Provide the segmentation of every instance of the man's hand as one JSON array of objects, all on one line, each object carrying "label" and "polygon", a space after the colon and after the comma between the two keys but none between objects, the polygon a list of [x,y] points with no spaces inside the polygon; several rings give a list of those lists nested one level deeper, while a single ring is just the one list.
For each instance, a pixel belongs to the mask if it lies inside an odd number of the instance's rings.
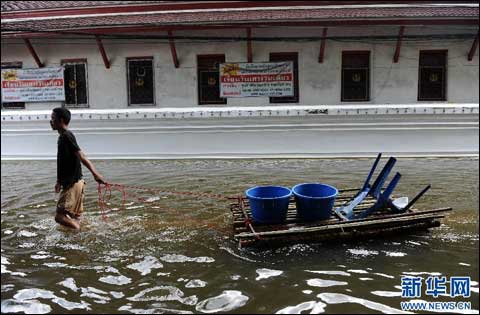
[{"label": "man's hand", "polygon": [[61,186],[59,182],[56,182],[55,187],[55,193],[59,193],[61,188]]},{"label": "man's hand", "polygon": [[105,181],[103,177],[99,174],[94,174],[94,179],[100,184],[105,184]]}]

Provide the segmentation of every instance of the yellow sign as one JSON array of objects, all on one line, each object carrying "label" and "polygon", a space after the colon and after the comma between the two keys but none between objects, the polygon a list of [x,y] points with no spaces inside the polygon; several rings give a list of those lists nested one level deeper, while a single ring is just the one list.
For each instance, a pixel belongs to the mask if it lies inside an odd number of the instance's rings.
[{"label": "yellow sign", "polygon": [[10,70],[2,73],[3,77],[3,80],[8,81],[13,81],[17,80],[17,71],[15,70]]}]

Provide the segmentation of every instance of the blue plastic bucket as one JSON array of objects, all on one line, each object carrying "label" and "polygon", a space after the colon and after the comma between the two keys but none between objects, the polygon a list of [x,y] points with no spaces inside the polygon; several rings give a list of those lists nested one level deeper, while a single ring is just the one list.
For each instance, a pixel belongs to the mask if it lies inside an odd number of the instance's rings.
[{"label": "blue plastic bucket", "polygon": [[299,184],[293,187],[292,191],[295,196],[297,211],[297,215],[302,219],[306,221],[325,220],[329,219],[332,215],[332,211],[336,197],[338,194],[338,189],[330,185],[318,183],[302,183],[304,184]]},{"label": "blue plastic bucket", "polygon": [[249,189],[245,192],[250,204],[253,219],[255,223],[270,224],[276,224],[285,222],[288,210],[289,200],[292,195],[292,191],[288,188],[279,186],[258,186]]}]

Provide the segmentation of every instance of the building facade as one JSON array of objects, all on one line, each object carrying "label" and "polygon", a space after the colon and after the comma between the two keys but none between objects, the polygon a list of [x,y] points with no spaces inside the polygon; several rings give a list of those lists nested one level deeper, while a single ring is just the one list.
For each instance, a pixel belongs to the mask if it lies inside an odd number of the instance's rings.
[{"label": "building facade", "polygon": [[[2,68],[64,67],[66,102],[2,103],[2,159],[54,158],[56,142],[47,122],[52,108],[59,106],[70,107],[73,115],[71,128],[78,134],[79,141],[92,158],[318,157],[369,156],[381,152],[406,156],[441,156],[478,155],[478,114],[479,92],[478,39],[478,4],[474,2],[451,4],[419,2],[411,3],[306,1],[292,2],[135,2],[121,1],[77,2],[78,7],[30,7],[22,1],[2,2]],[[272,62],[294,61],[294,95],[289,97],[220,98],[218,66],[225,62]]]}]

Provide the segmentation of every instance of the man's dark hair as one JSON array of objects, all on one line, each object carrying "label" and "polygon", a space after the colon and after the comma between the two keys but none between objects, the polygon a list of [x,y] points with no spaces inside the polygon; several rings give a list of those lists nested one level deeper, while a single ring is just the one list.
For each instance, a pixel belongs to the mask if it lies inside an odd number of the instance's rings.
[{"label": "man's dark hair", "polygon": [[60,121],[60,119],[63,119],[64,123],[68,125],[70,121],[71,117],[71,114],[69,110],[65,108],[59,107],[55,108],[54,107],[53,111],[55,114],[56,118]]}]

